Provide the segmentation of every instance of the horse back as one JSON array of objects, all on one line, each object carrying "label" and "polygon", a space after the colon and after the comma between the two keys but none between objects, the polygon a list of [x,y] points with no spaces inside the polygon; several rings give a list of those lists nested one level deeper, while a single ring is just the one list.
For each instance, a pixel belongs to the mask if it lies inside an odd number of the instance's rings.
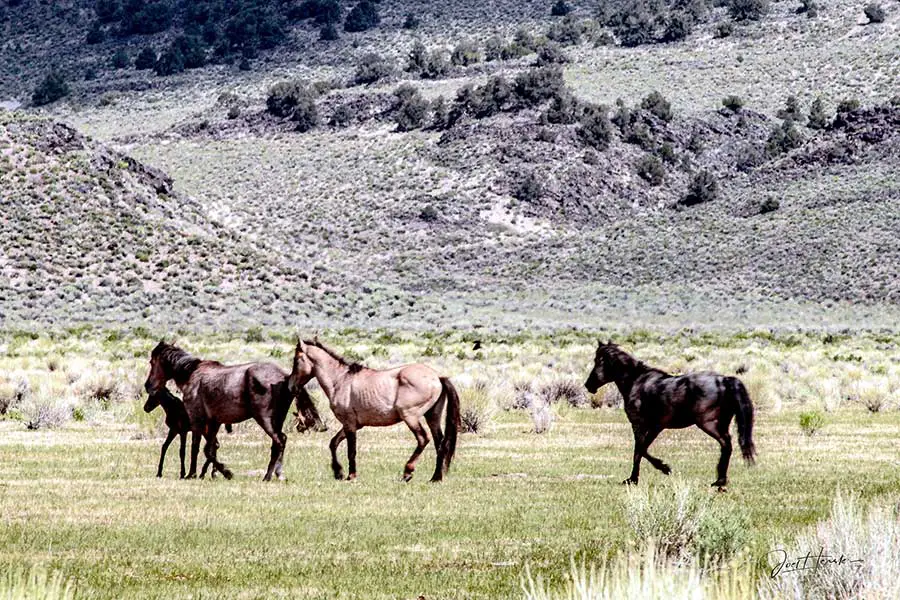
[{"label": "horse back", "polygon": [[731,407],[730,403],[725,402],[728,390],[732,389],[726,380],[733,379],[714,372],[698,372],[675,376],[671,376],[661,372],[654,372],[641,377],[637,380],[631,395],[633,407],[632,411],[645,419],[649,418],[658,419],[667,428],[681,428],[690,426],[704,420],[717,419],[723,407]]},{"label": "horse back", "polygon": [[[189,381],[191,404],[200,410],[205,418],[214,419],[222,423],[236,423],[250,418],[254,413],[254,399],[267,394],[272,384],[285,381],[289,374],[275,363],[247,363],[236,365],[225,365],[211,362],[201,363]],[[184,398],[190,397],[186,390]]]}]

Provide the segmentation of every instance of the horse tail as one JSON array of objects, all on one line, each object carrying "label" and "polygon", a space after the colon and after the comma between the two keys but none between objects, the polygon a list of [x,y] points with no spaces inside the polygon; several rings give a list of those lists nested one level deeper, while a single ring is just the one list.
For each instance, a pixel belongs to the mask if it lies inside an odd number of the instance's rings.
[{"label": "horse tail", "polygon": [[736,402],[736,417],[738,429],[739,443],[743,457],[751,466],[754,462],[754,457],[756,453],[754,444],[752,438],[752,433],[754,417],[754,408],[746,388],[742,382],[736,378],[732,378],[734,395]]},{"label": "horse tail", "polygon": [[[297,425],[297,429],[300,433],[311,429],[318,432],[326,431],[327,427],[323,422],[318,412],[314,402],[306,389],[301,386],[295,392],[294,399],[299,419]],[[289,387],[286,382],[283,386],[284,392],[290,396]],[[290,405],[290,397],[287,404]]]},{"label": "horse tail", "polygon": [[458,434],[461,423],[460,401],[457,391],[449,379],[441,376],[440,380],[442,387],[441,395],[446,397],[447,404],[444,435],[441,444],[440,451],[443,461],[441,468],[442,474],[448,471],[455,452]]}]

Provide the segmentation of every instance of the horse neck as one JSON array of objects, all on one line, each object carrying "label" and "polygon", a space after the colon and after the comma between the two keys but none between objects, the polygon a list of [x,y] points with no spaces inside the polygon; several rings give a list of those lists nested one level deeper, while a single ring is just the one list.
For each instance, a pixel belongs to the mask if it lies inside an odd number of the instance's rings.
[{"label": "horse neck", "polygon": [[327,397],[331,399],[340,383],[349,373],[349,369],[326,351],[319,349],[314,355],[308,354],[313,364],[313,374],[322,388]]},{"label": "horse neck", "polygon": [[651,369],[639,361],[634,360],[631,364],[624,363],[620,363],[621,375],[615,379],[615,383],[621,394],[623,399],[626,400],[629,398],[631,390],[637,378],[644,373]]}]

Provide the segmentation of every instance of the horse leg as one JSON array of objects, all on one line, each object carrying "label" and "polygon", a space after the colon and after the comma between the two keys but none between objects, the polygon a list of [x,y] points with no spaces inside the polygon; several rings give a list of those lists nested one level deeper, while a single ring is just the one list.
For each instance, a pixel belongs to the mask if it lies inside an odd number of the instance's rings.
[{"label": "horse leg", "polygon": [[[647,448],[652,441],[658,436],[659,431],[647,431],[639,427],[633,426],[635,444],[633,456],[633,466],[631,476],[621,483],[628,485],[637,484],[639,480],[640,466],[641,458],[645,457],[658,468],[664,467],[669,468],[663,462],[651,457],[647,454]],[[659,465],[654,464],[654,461],[658,461]]]},{"label": "horse leg", "polygon": [[[163,443],[160,456],[157,473],[157,478],[161,478],[163,471],[164,459],[167,452],[169,446],[177,434],[177,433],[174,429],[170,429],[167,435],[166,439]],[[182,471],[183,469],[183,462],[182,464]]]},{"label": "horse leg", "polygon": [[204,479],[210,465],[214,466],[211,474],[211,478],[215,478],[218,443],[215,440],[219,427],[218,423],[211,421],[207,425],[206,441],[204,445],[203,452],[205,460],[199,476],[200,479]]},{"label": "horse leg", "polygon": [[420,456],[429,442],[428,436],[421,423],[417,417],[413,417],[405,421],[408,426],[416,438],[417,445],[406,464],[402,480],[406,482],[410,481],[412,477],[418,460]]},{"label": "horse leg", "polygon": [[644,448],[643,457],[647,459],[656,469],[667,475],[671,474],[671,468],[664,462],[658,458],[651,456],[648,451],[649,447],[662,431],[648,431],[644,438]]},{"label": "horse leg", "polygon": [[217,469],[227,480],[233,479],[233,473],[222,463],[217,460],[217,450],[219,446],[217,439],[217,435],[220,427],[220,423],[213,423],[208,429],[206,434],[207,442],[204,451],[208,460],[211,464],[214,473]]},{"label": "horse leg", "polygon": [[330,441],[329,446],[332,457],[332,468],[335,479],[342,480],[344,477],[343,469],[337,457],[337,450],[340,444],[346,438],[346,432],[344,428],[341,428]]},{"label": "horse leg", "polygon": [[441,427],[440,420],[443,409],[442,403],[438,403],[442,406],[435,405],[425,416],[437,452],[437,456],[435,470],[431,482],[441,481],[443,476],[443,458],[442,449],[443,433]]},{"label": "horse leg", "polygon": [[272,439],[272,443],[269,464],[265,475],[263,481],[271,481],[275,466],[282,454],[285,446],[286,438],[281,432],[276,432],[271,422],[268,418],[256,418],[257,421],[268,436]]},{"label": "horse leg", "polygon": [[717,467],[717,480],[710,485],[713,487],[717,487],[719,491],[726,492],[727,480],[727,472],[732,452],[732,445],[731,436],[728,430],[730,423],[720,424],[716,424],[708,422],[698,424],[699,428],[719,442],[721,450],[720,457]]},{"label": "horse leg", "polygon": [[191,455],[190,460],[190,466],[188,474],[186,478],[189,479],[193,479],[197,477],[197,459],[199,452],[202,433],[199,427],[194,427],[192,430]]},{"label": "horse leg", "polygon": [[180,461],[180,479],[185,479],[185,457],[187,432],[183,431],[179,434],[180,436],[180,447],[179,451]]},{"label": "horse leg", "polygon": [[286,446],[287,436],[282,431],[279,435],[282,444],[281,451],[275,466],[275,477],[279,480],[284,480],[283,471],[283,461],[284,453]]},{"label": "horse leg", "polygon": [[349,473],[346,480],[351,481],[357,479],[356,462],[356,452],[357,448],[356,446],[357,434],[356,430],[347,430],[346,433],[348,452]]}]

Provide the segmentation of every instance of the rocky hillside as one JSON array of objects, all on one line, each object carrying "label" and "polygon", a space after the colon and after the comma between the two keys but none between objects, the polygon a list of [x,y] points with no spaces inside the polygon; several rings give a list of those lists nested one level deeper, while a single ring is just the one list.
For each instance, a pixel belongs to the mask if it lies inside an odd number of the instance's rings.
[{"label": "rocky hillside", "polygon": [[[203,65],[170,75],[109,63],[122,50],[132,62],[143,48],[190,50],[187,4],[175,2],[171,26],[155,33],[125,34],[122,15],[102,24],[104,39],[87,45],[80,36],[95,24],[98,3],[46,3],[23,1],[0,17],[9,38],[1,46],[0,96],[29,102],[30,92],[54,62],[68,77],[69,95],[27,113],[0,113],[3,202],[0,307],[6,322],[93,320],[160,323],[169,326],[392,326],[396,327],[639,324],[877,326],[894,323],[900,303],[900,182],[895,163],[900,151],[900,108],[894,85],[896,13],[888,7],[884,22],[867,25],[860,7],[825,0],[810,16],[788,1],[773,3],[759,19],[736,20],[727,6],[704,5],[683,38],[665,41],[669,25],[686,10],[682,3],[647,2],[662,20],[646,22],[649,37],[632,47],[631,31],[597,6],[579,6],[567,17],[552,17],[549,3],[461,2],[445,6],[389,0],[379,3],[380,25],[362,32],[340,31],[339,40],[320,40],[323,24],[282,13],[284,37],[274,47],[233,54],[215,49],[234,14],[216,11]],[[274,83],[295,96],[271,102]],[[410,12],[422,18],[417,27],[406,27]]]}]

